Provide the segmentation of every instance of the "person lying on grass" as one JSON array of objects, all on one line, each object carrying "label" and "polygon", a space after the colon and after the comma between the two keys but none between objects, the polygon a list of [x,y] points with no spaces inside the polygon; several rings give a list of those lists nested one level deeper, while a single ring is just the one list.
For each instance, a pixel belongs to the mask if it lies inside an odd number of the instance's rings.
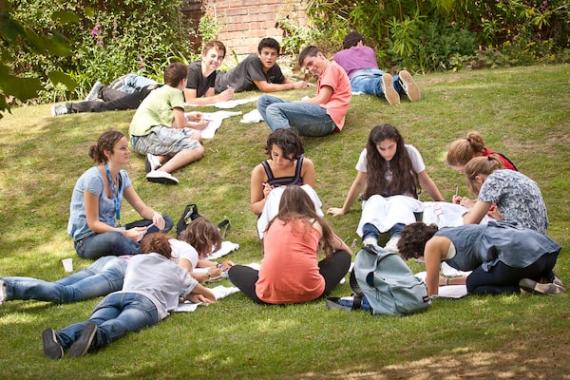
[{"label": "person lying on grass", "polygon": [[[0,304],[6,301],[15,300],[35,300],[51,302],[58,304],[72,303],[106,295],[117,291],[122,288],[128,261],[131,256],[105,256],[98,259],[88,267],[78,272],[54,282],[26,277],[6,277],[0,278]],[[169,239],[171,250],[171,260],[184,269],[197,280],[202,283],[211,278],[215,278],[221,275],[222,271],[229,269],[233,264],[230,260],[220,264],[206,259],[212,252],[220,248],[222,240],[219,229],[205,218],[199,217],[191,223],[181,235],[179,239]],[[207,268],[207,272],[198,272],[193,270],[197,268]]]},{"label": "person lying on grass", "polygon": [[69,349],[68,356],[78,357],[103,347],[131,332],[156,324],[167,317],[178,305],[180,297],[195,302],[215,303],[215,297],[209,290],[201,285],[184,270],[171,261],[171,249],[168,237],[161,232],[145,237],[141,244],[141,255],[134,256],[129,261],[122,290],[108,295],[96,306],[90,318],[86,321],[74,324],[57,331],[50,327],[42,332],[43,351],[46,356],[52,359],[61,359],[64,355],[64,350]]},{"label": "person lying on grass", "polygon": [[[317,214],[312,200],[303,189],[296,185],[288,185],[281,198],[278,215],[270,222],[263,241],[264,253],[259,272],[247,266],[237,265],[231,267],[228,273],[231,282],[256,303],[267,304],[289,304],[309,302],[329,294],[345,275],[350,266],[352,252],[348,246],[336,235],[328,224]],[[325,258],[318,262],[318,253],[321,248],[325,253]]]},{"label": "person lying on grass", "polygon": [[187,118],[184,112],[185,103],[183,91],[186,86],[188,70],[186,65],[179,63],[172,63],[166,67],[164,74],[164,81],[165,85],[153,91],[141,104],[134,115],[129,128],[130,141],[134,151],[147,156],[149,171],[146,177],[150,182],[155,182],[171,184],[178,184],[178,180],[170,174],[174,171],[187,165],[203,156],[204,149],[200,142],[201,138],[198,130],[205,128],[208,124],[200,112],[191,112]]},{"label": "person lying on grass", "polygon": [[[137,194],[126,171],[122,169],[128,164],[130,156],[127,139],[121,132],[114,130],[108,130],[99,137],[96,144],[90,147],[89,154],[96,164],[83,173],[77,181],[73,190],[70,205],[70,216],[67,229],[69,234],[73,239],[76,251],[79,256],[86,259],[96,259],[103,256],[133,255],[139,253],[139,242],[145,234],[161,231],[169,231],[172,227],[172,220],[167,216],[163,216],[145,204]],[[120,214],[123,196],[143,219],[120,227]]]},{"label": "person lying on grass", "polygon": [[468,225],[438,229],[436,225],[427,225],[423,223],[410,224],[403,229],[398,245],[399,252],[404,259],[419,258],[425,262],[427,274],[426,280],[429,296],[437,296],[439,285],[443,283],[440,277],[440,266],[443,261],[459,271],[473,271],[467,278],[453,278],[450,283],[444,279],[443,284],[454,285],[465,283],[468,293],[477,294],[507,294],[518,293],[522,290],[545,294],[558,294],[564,292],[565,288],[561,281],[554,275],[553,270],[561,248],[556,242],[534,230],[503,222],[490,222],[486,225]]},{"label": "person lying on grass", "polygon": [[467,184],[472,193],[478,196],[477,202],[466,202],[461,196],[454,196],[453,202],[469,207],[472,209],[464,215],[464,224],[478,224],[487,213],[495,219],[515,223],[523,227],[529,228],[545,234],[548,227],[548,220],[546,207],[539,187],[536,182],[520,172],[504,169],[501,163],[497,158],[490,156],[488,157],[477,157],[470,160],[464,168],[464,173]]},{"label": "person lying on grass", "polygon": [[273,132],[268,136],[265,149],[268,159],[256,166],[251,173],[250,190],[250,209],[257,215],[261,214],[267,198],[272,189],[281,186],[292,185],[309,185],[314,188],[316,184],[314,163],[309,159],[304,157],[304,151],[303,142],[299,135],[294,131],[289,129],[280,129]]},{"label": "person lying on grass", "polygon": [[[354,201],[363,193],[362,215],[358,230],[362,237],[364,244],[377,244],[380,233],[387,232],[391,235],[386,247],[395,251],[399,234],[405,224],[414,221],[413,212],[421,210],[421,205],[418,199],[418,193],[421,188],[425,189],[434,201],[442,201],[443,198],[438,188],[426,171],[426,167],[420,153],[414,146],[405,144],[404,139],[397,128],[389,124],[382,124],[376,126],[370,131],[366,147],[361,153],[356,166],[357,174],[341,208],[332,207],[328,209],[328,213],[334,216],[344,215],[351,207]],[[389,209],[382,207],[386,200],[395,196],[400,196],[400,206]],[[408,211],[403,218],[400,214],[402,208]],[[391,219],[393,223],[385,224]],[[410,219],[406,217],[409,213]]]}]

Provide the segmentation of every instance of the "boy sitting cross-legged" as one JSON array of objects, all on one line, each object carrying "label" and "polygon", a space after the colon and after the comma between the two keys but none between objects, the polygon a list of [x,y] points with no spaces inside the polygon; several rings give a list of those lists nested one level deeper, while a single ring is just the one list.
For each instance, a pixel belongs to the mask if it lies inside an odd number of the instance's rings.
[{"label": "boy sitting cross-legged", "polygon": [[164,78],[165,85],[153,91],[147,97],[139,107],[134,115],[129,128],[130,141],[134,151],[149,156],[150,171],[146,177],[151,182],[177,184],[178,180],[170,173],[202,157],[204,153],[204,149],[200,142],[200,133],[191,129],[202,129],[206,127],[207,123],[199,112],[192,112],[188,118],[184,115],[184,96],[183,91],[186,86],[187,76],[187,66],[181,63],[172,63],[165,69]]}]

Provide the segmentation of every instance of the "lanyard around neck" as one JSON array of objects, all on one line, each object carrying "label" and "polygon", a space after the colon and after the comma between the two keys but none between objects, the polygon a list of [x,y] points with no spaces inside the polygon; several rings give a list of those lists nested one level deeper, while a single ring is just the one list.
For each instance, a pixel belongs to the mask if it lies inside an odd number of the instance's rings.
[{"label": "lanyard around neck", "polygon": [[[111,189],[112,193],[114,206],[114,210],[115,226],[117,226],[120,222],[121,199],[121,195],[119,190],[120,184],[119,182],[119,186],[115,186],[108,164],[105,164],[105,170],[109,185]],[[120,177],[120,172],[119,175]]]}]

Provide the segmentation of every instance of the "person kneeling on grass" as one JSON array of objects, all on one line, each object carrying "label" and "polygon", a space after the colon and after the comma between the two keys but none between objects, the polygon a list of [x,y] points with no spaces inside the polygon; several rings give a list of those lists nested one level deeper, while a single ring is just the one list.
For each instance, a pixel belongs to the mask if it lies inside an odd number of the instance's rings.
[{"label": "person kneeling on grass", "polygon": [[466,284],[468,293],[477,294],[507,294],[518,293],[522,290],[542,294],[558,294],[566,291],[562,282],[554,275],[553,270],[561,248],[557,243],[537,231],[504,222],[489,222],[489,225],[468,225],[439,229],[434,225],[427,225],[423,223],[416,223],[405,226],[398,244],[399,253],[404,259],[419,258],[425,262],[427,274],[426,281],[429,296],[437,296],[440,283],[440,266],[443,261],[459,271],[473,271],[467,278],[452,279],[452,283],[444,282],[450,285]]},{"label": "person kneeling on grass", "polygon": [[72,357],[79,357],[92,350],[101,348],[129,333],[156,324],[168,316],[168,313],[176,308],[181,297],[196,302],[215,303],[215,297],[209,290],[201,285],[184,270],[170,260],[171,248],[167,236],[162,233],[157,233],[144,238],[141,245],[141,251],[146,254],[135,256],[129,260],[122,290],[108,295],[95,308],[89,320],[71,325],[58,331],[49,328],[43,331],[42,336],[44,354],[52,359],[59,359],[63,357],[65,349],[69,348],[68,355]]},{"label": "person kneeling on grass", "polygon": [[[228,275],[232,283],[246,295],[257,303],[268,304],[291,304],[308,302],[329,294],[347,273],[351,262],[351,250],[333,231],[327,223],[317,214],[312,200],[300,186],[291,185],[286,187],[280,202],[278,215],[270,222],[264,237],[264,255],[259,272],[247,266],[235,265],[229,269]],[[321,247],[327,256],[321,261],[317,261],[318,252]]]},{"label": "person kneeling on grass", "polygon": [[200,133],[194,129],[204,129],[208,123],[199,112],[192,112],[187,119],[184,113],[184,96],[183,91],[186,86],[188,69],[186,65],[179,63],[172,63],[165,69],[164,78],[165,85],[151,93],[143,102],[137,110],[131,122],[129,130],[131,144],[135,152],[148,156],[150,171],[146,177],[151,182],[177,184],[178,180],[170,173],[202,157],[204,153],[204,149],[200,142]]}]

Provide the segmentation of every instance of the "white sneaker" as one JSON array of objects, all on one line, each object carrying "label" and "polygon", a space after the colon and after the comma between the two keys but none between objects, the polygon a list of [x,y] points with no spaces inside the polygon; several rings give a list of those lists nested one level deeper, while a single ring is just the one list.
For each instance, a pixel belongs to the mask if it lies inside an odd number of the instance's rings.
[{"label": "white sneaker", "polygon": [[393,85],[393,79],[392,74],[384,73],[381,79],[381,84],[384,95],[389,105],[396,105],[400,104],[400,97],[398,93],[395,89]]},{"label": "white sneaker", "polygon": [[0,306],[5,301],[6,297],[6,291],[5,284],[3,280],[0,280]]},{"label": "white sneaker", "polygon": [[99,92],[104,85],[100,81],[96,81],[86,97],[85,97],[84,101],[93,101],[99,99]]},{"label": "white sneaker", "polygon": [[363,245],[371,245],[378,246],[378,241],[376,237],[372,236],[369,236],[362,240]]},{"label": "white sneaker", "polygon": [[415,82],[411,74],[407,70],[403,70],[398,73],[400,82],[410,101],[413,102],[419,101],[421,98],[421,93],[419,88]]},{"label": "white sneaker", "polygon": [[166,172],[161,170],[153,170],[155,171],[150,171],[146,176],[147,180],[150,182],[160,183],[167,184],[177,184],[179,183],[178,179],[177,179],[169,173]]},{"label": "white sneaker", "polygon": [[398,235],[394,235],[396,236],[392,236],[388,241],[385,246],[385,249],[394,252],[399,252],[397,245],[400,239],[400,236]]},{"label": "white sneaker", "polygon": [[67,103],[62,103],[64,104],[60,104],[52,106],[51,111],[51,115],[54,117],[62,115],[71,113]]},{"label": "white sneaker", "polygon": [[145,169],[146,173],[148,173],[152,171],[154,171],[161,167],[161,163],[158,157],[149,153],[146,156],[145,165]]}]

